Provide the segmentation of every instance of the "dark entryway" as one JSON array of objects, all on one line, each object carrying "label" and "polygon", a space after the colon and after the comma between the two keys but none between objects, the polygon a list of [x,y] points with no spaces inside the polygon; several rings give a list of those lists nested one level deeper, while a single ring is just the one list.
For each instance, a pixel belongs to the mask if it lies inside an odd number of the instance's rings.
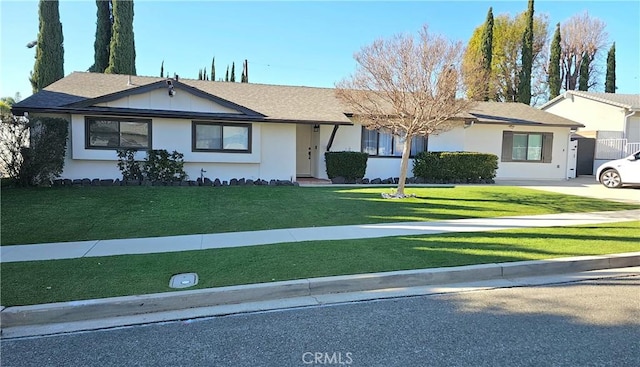
[{"label": "dark entryway", "polygon": [[593,163],[594,165],[595,145],[595,138],[577,138],[578,143],[577,156],[577,165],[576,172],[578,176],[583,175],[594,175],[594,170]]}]

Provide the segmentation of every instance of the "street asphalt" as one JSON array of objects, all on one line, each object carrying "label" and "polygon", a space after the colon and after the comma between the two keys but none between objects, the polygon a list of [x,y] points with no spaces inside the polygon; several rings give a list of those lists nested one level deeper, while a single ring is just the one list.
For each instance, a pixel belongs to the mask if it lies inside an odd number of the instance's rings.
[{"label": "street asphalt", "polygon": [[640,278],[637,274],[562,284],[475,290],[381,300],[250,313],[43,337],[3,340],[1,347],[1,366],[312,366],[316,365],[395,366],[640,366],[640,296]]}]

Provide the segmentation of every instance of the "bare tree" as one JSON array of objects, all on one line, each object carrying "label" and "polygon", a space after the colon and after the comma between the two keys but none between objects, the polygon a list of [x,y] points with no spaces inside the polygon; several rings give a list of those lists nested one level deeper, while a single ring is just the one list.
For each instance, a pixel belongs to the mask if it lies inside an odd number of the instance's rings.
[{"label": "bare tree", "polygon": [[463,90],[460,71],[463,48],[461,42],[451,42],[442,36],[429,34],[426,24],[420,31],[417,38],[410,35],[397,35],[388,40],[380,39],[356,52],[354,56],[357,65],[355,73],[336,84],[336,94],[350,109],[355,120],[371,130],[384,129],[404,140],[399,180],[396,197],[405,197],[404,190],[412,139],[417,136],[427,136],[444,132],[455,126],[455,118],[470,108],[473,102],[455,97]]},{"label": "bare tree", "polygon": [[589,86],[593,86],[599,74],[598,65],[595,61],[599,51],[603,49],[607,44],[608,33],[605,30],[606,24],[601,20],[597,18],[591,18],[586,10],[584,13],[575,15],[563,24],[561,28],[561,78],[564,90],[575,90],[577,87],[580,68],[584,55],[589,56]]}]

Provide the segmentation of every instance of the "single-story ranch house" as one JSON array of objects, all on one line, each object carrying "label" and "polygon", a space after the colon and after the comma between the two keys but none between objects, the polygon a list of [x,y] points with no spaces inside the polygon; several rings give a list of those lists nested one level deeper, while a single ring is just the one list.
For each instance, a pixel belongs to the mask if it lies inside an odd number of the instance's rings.
[{"label": "single-story ranch house", "polygon": [[[337,98],[334,89],[208,81],[79,72],[74,72],[13,106],[13,112],[17,115],[62,117],[71,123],[68,146],[62,178],[114,179],[122,177],[116,163],[118,148],[163,149],[184,153],[184,169],[191,179],[199,178],[203,169],[206,177],[227,180],[234,178],[295,181],[297,177],[327,178],[323,155],[327,151],[362,151],[370,154],[365,178],[399,177],[400,157],[402,148],[400,139],[382,131],[370,131],[355,122],[348,110]],[[500,158],[497,179],[566,179],[571,169],[568,147],[571,133],[583,125],[524,104],[491,102],[481,102],[461,118],[453,130],[423,139],[414,139],[412,154],[422,150],[437,151],[469,151],[495,154]]]}]

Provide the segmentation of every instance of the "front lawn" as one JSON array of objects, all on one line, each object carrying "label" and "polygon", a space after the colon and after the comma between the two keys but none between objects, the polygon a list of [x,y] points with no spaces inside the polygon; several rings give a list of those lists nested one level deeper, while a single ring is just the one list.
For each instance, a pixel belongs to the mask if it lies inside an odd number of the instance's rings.
[{"label": "front lawn", "polygon": [[1,196],[1,245],[196,234],[302,227],[398,222],[403,221],[429,221],[468,218],[634,209],[639,206],[511,187],[485,186],[462,186],[446,188],[408,188],[407,193],[418,197],[400,200],[381,199],[381,192],[391,192],[393,188],[281,187],[99,187],[20,189],[3,189]]},{"label": "front lawn", "polygon": [[318,241],[171,253],[114,256],[108,257],[10,263],[3,263],[0,298],[3,306],[23,305],[172,291],[167,285],[171,276],[178,273],[198,272],[200,283],[194,289],[338,275],[527,260],[640,251],[640,222],[621,223],[569,227],[537,228],[490,232],[430,235],[339,241]]}]

